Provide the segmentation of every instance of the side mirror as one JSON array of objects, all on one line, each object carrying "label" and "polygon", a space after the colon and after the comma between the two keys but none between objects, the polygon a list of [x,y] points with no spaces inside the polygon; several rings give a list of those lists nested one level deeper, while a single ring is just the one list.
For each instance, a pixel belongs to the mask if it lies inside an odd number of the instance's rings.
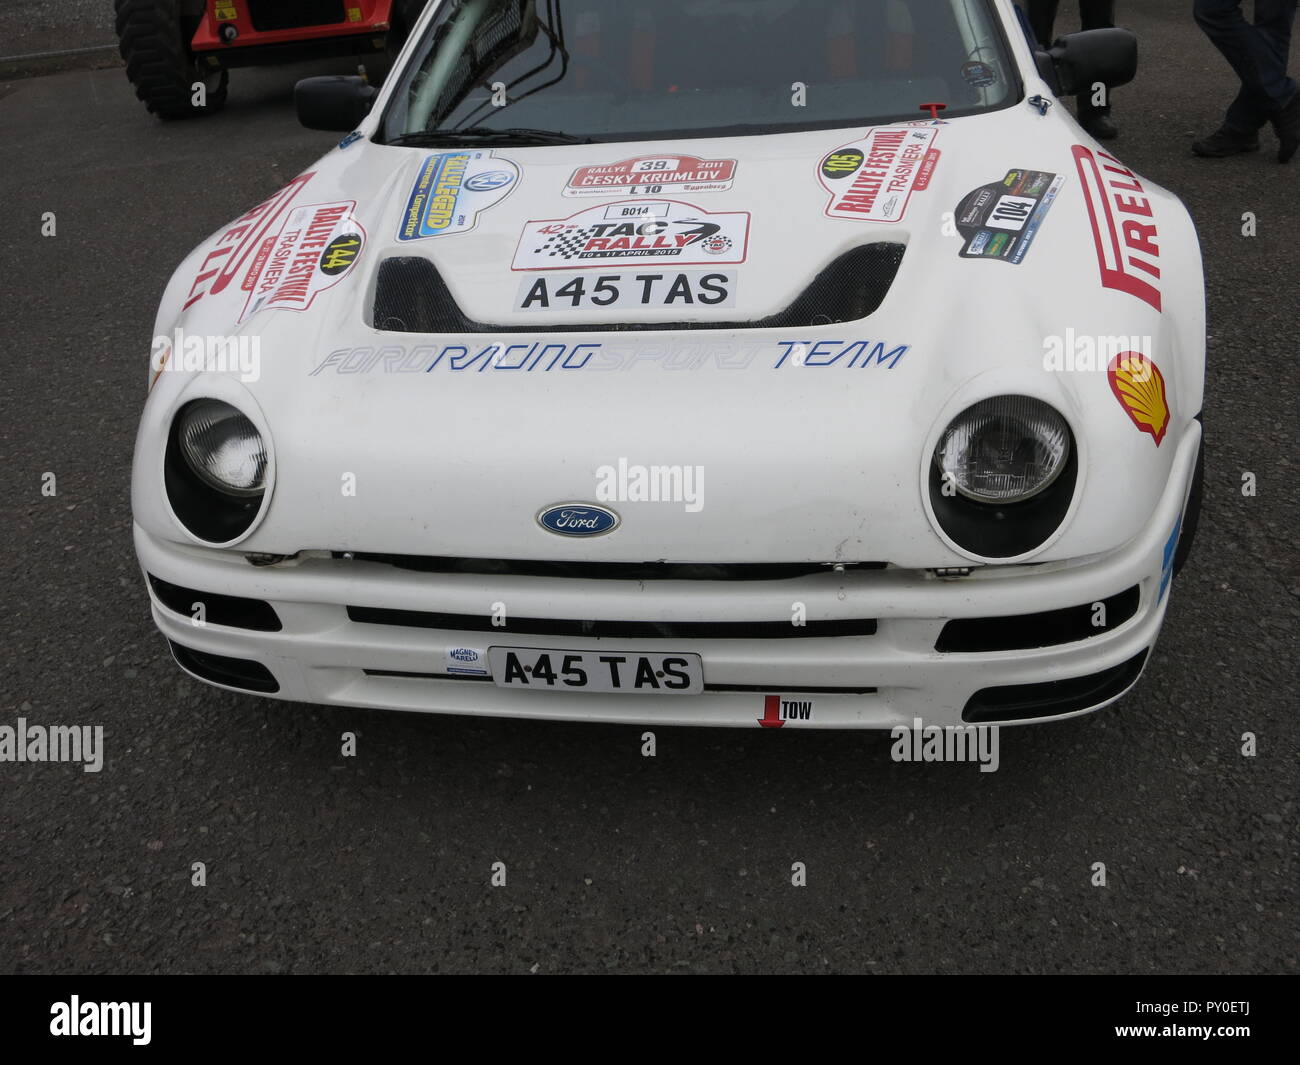
[{"label": "side mirror", "polygon": [[294,95],[298,117],[301,124],[310,129],[346,132],[354,130],[369,113],[378,90],[359,76],[333,75],[305,78],[296,83]]},{"label": "side mirror", "polygon": [[1061,95],[1071,95],[1089,92],[1094,84],[1099,82],[1111,88],[1128,83],[1135,77],[1137,68],[1137,39],[1130,31],[1119,28],[1107,28],[1069,34],[1056,39],[1048,53],[1057,72]]}]

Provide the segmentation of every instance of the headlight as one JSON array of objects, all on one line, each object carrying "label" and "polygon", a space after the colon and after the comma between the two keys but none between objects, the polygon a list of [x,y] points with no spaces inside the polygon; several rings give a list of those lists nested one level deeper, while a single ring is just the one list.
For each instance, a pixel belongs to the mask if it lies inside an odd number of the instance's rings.
[{"label": "headlight", "polygon": [[188,467],[207,485],[229,495],[244,498],[260,495],[264,491],[267,462],[266,447],[254,425],[233,406],[216,400],[201,400],[188,405],[178,418],[177,437],[181,453]]},{"label": "headlight", "polygon": [[1044,402],[1025,396],[1002,396],[985,400],[967,409],[948,426],[936,448],[934,460],[942,479],[963,496],[980,503],[1009,504],[1032,498],[1051,486],[1061,473],[1070,455],[1070,431],[1063,417]]}]

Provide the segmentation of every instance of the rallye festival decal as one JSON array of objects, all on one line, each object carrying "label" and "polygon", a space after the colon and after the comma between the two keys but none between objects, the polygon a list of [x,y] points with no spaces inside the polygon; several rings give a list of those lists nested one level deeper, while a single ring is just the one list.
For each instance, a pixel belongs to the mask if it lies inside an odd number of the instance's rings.
[{"label": "rallye festival decal", "polygon": [[1032,170],[1013,169],[999,182],[986,185],[969,193],[960,203],[955,213],[956,227],[965,240],[960,253],[962,257],[1000,260],[1019,265],[1024,258],[1064,181],[1064,176]]},{"label": "rallye festival decal", "polygon": [[356,262],[365,244],[365,231],[353,216],[355,200],[332,203],[303,205],[291,210],[277,234],[266,236],[259,247],[240,287],[248,294],[239,322],[264,309],[307,310],[317,294],[342,280]]},{"label": "rallye festival decal", "polygon": [[1125,292],[1161,311],[1158,228],[1154,220],[1152,205],[1137,177],[1112,156],[1077,144],[1072,148],[1092,229],[1103,287]]},{"label": "rallye festival decal", "polygon": [[1107,375],[1111,390],[1136,427],[1151,436],[1158,448],[1164,438],[1170,418],[1165,381],[1161,372],[1152,360],[1139,352],[1125,351],[1115,356],[1108,368]]},{"label": "rallye festival decal", "polygon": [[927,189],[941,153],[932,146],[940,130],[928,124],[923,126],[889,127],[870,130],[864,137],[836,149],[823,158],[819,165],[819,179],[831,197],[825,213],[831,217],[877,222],[902,221],[912,193]]},{"label": "rallye festival decal", "polygon": [[430,155],[423,163],[412,188],[397,237],[406,241],[470,231],[477,223],[479,213],[501,201],[518,183],[520,170],[513,162],[495,156],[491,150],[464,150]]},{"label": "rallye festival decal", "polygon": [[656,195],[724,191],[731,188],[737,163],[734,159],[706,160],[687,155],[670,156],[646,156],[627,159],[612,164],[581,167],[572,174],[563,192],[568,197],[603,196]]},{"label": "rallye festival decal", "polygon": [[526,222],[512,265],[513,270],[542,270],[660,262],[665,265],[739,263],[746,258],[750,216],[748,212],[709,213],[685,202],[671,200],[643,201],[591,207],[567,218]]}]

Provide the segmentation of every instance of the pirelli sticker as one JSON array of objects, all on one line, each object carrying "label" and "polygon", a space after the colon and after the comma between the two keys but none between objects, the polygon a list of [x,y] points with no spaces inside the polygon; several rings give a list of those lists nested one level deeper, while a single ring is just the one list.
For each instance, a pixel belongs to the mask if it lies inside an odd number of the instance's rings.
[{"label": "pirelli sticker", "polygon": [[831,197],[825,213],[830,217],[875,222],[897,222],[903,219],[912,194],[928,188],[941,153],[933,146],[940,128],[928,124],[923,126],[885,127],[871,130],[863,137],[840,147],[823,157],[819,165],[819,179]]}]

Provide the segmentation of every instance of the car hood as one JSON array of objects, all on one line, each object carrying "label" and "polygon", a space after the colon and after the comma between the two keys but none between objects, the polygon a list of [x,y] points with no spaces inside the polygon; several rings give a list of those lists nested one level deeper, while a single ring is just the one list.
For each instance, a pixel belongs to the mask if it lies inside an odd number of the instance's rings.
[{"label": "car hood", "polygon": [[[1060,372],[1047,365],[1055,340],[1072,353],[1080,336],[1126,337],[1161,369],[1170,438],[1200,410],[1199,377],[1179,365],[1202,340],[1200,311],[1169,279],[1174,264],[1199,264],[1195,235],[1179,202],[1103,153],[1066,118],[1020,107],[947,122],[677,142],[423,150],[347,141],[261,207],[212,237],[177,271],[158,321],[160,335],[225,337],[257,347],[257,372],[241,382],[274,446],[274,496],[247,549],[284,552],[320,548],[440,555],[637,560],[876,561],[938,566],[963,561],[926,518],[923,486],[936,437],[956,413],[985,396],[1015,392],[1047,399],[1069,420],[1080,450],[1080,494],[1091,497],[1039,557],[1073,557],[1110,549],[1138,533],[1175,450],[1140,430],[1103,371]],[[675,276],[698,278],[726,276],[727,300],[715,306],[696,298],[611,307],[519,306],[538,278],[548,278],[548,295],[573,278]],[[533,519],[542,508],[560,501],[601,501],[623,517],[616,532],[587,540],[554,536]],[[699,471],[702,501],[638,499],[626,476],[609,500],[609,472],[640,467]],[[153,402],[159,426],[213,374],[159,373]],[[873,243],[906,246],[895,275],[864,277],[834,264]],[[1025,224],[992,247],[987,214],[1004,198]],[[858,321],[835,321],[835,308],[872,285],[878,307]],[[404,308],[422,303],[440,327],[413,333]],[[820,275],[835,299],[806,295]],[[377,323],[376,294],[392,297]]]}]

